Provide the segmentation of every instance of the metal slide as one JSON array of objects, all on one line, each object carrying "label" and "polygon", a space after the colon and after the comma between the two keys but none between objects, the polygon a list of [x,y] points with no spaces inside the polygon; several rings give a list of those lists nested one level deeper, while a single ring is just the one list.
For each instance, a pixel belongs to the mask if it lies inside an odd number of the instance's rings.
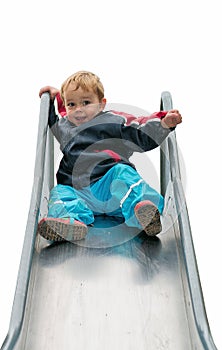
[{"label": "metal slide", "polygon": [[[77,244],[65,243],[51,243],[36,235],[37,221],[46,214],[49,192],[54,182],[54,144],[52,135],[47,126],[49,95],[44,93],[41,100],[39,127],[33,189],[28,220],[8,334],[1,349],[6,350],[121,350],[160,350],[164,349],[175,350],[216,350],[208,325],[199,279],[185,199],[181,182],[175,131],[162,143],[160,160],[161,166],[161,190],[165,198],[165,206],[163,218],[163,231],[158,237],[150,239],[144,234],[125,227],[123,223],[103,217],[98,218],[94,227],[90,228],[87,238]],[[172,108],[171,95],[165,91],[161,97],[161,109],[167,110]]]}]

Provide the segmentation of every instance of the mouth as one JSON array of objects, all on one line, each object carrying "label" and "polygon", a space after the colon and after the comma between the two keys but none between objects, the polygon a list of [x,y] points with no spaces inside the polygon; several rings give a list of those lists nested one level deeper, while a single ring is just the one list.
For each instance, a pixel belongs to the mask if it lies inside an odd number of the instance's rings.
[{"label": "mouth", "polygon": [[87,118],[88,117],[82,116],[75,116],[74,119],[75,121],[80,122],[84,122]]}]

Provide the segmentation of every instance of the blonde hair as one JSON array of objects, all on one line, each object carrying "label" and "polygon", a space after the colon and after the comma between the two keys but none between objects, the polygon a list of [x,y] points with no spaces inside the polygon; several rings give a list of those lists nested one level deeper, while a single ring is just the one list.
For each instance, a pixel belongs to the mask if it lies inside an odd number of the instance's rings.
[{"label": "blonde hair", "polygon": [[91,89],[98,97],[100,102],[104,97],[104,88],[98,76],[93,73],[86,71],[79,71],[67,78],[64,82],[61,87],[61,97],[64,103],[64,93],[70,84],[71,83],[75,83],[75,89],[76,91],[79,87],[86,91],[90,91]]}]

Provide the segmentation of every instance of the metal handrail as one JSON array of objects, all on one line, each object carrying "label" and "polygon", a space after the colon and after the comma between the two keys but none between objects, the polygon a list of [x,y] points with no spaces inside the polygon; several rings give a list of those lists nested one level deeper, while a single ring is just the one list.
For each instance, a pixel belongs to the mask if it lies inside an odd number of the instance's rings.
[{"label": "metal handrail", "polygon": [[34,178],[29,212],[27,222],[22,252],[18,274],[17,282],[11,316],[8,333],[0,350],[12,350],[14,347],[19,337],[24,319],[25,309],[32,263],[34,247],[35,245],[37,226],[42,192],[44,173],[46,146],[48,123],[49,99],[49,93],[44,93],[41,98],[38,132],[36,151],[36,156],[34,174]]},{"label": "metal handrail", "polygon": [[[161,146],[161,189],[163,196],[166,192],[167,184],[171,181],[173,185],[173,192],[177,213],[180,236],[180,241],[182,248],[184,263],[188,281],[188,285],[192,310],[193,312],[195,325],[201,342],[205,350],[217,350],[212,338],[207,318],[200,281],[193,243],[191,229],[187,207],[182,185],[178,151],[175,131],[173,131],[163,143]],[[161,110],[168,110],[173,109],[171,94],[168,92],[163,92],[161,96],[161,102],[160,104]]]}]

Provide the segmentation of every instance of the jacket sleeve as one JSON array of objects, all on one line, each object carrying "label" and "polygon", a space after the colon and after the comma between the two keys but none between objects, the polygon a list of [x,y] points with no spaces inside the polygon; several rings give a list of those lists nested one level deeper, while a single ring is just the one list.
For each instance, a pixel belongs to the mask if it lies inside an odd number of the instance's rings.
[{"label": "jacket sleeve", "polygon": [[125,120],[126,125],[137,124],[139,125],[144,124],[149,120],[154,119],[156,118],[161,119],[167,114],[167,111],[161,111],[152,113],[151,115],[145,116],[136,117],[135,115],[131,114],[125,112],[117,111],[112,110],[111,112],[118,115],[122,116]]},{"label": "jacket sleeve", "polygon": [[57,103],[57,99],[55,98],[54,100],[50,100],[50,101],[49,113],[48,124],[53,134],[60,143],[60,124],[59,119],[60,121],[58,110]]},{"label": "jacket sleeve", "polygon": [[55,106],[56,100],[52,100],[50,99],[49,113],[48,122],[50,128],[52,128],[53,124],[54,125],[57,121],[58,123],[59,117],[55,110]]},{"label": "jacket sleeve", "polygon": [[158,111],[160,112],[155,112],[148,116],[141,116],[134,119],[131,123],[131,124],[133,123],[137,123],[138,125],[142,125],[146,123],[150,120],[155,119],[161,119],[166,116],[166,114],[169,112],[165,111]]},{"label": "jacket sleeve", "polygon": [[170,133],[173,129],[164,128],[162,127],[160,119],[156,118],[154,119],[150,119],[145,122],[147,123],[141,124],[131,123],[131,125],[121,125],[121,136],[126,142],[128,147],[134,151],[138,152],[142,152],[151,150],[159,146],[165,139]]},{"label": "jacket sleeve", "polygon": [[57,105],[58,112],[61,117],[65,117],[67,115],[65,107],[63,103],[63,101],[60,95],[60,93],[57,93],[56,97]]}]

